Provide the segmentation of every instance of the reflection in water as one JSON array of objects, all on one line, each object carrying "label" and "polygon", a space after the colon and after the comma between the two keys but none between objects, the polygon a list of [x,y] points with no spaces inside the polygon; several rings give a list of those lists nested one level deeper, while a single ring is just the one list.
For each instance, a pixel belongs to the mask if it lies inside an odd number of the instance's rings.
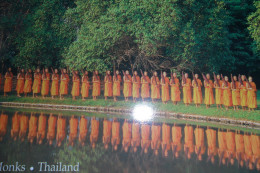
[{"label": "reflection in water", "polygon": [[[139,122],[126,119],[122,121],[122,119],[108,119],[104,118],[103,120],[93,117],[77,116],[65,117],[61,115],[44,115],[42,112],[39,116],[33,113],[29,116],[23,113],[15,112],[11,119],[11,129],[8,133],[8,115],[2,113],[0,117],[0,141],[8,140],[10,134],[11,140],[24,143],[27,137],[29,144],[45,144],[56,146],[63,150],[59,152],[58,158],[65,160],[66,156],[61,157],[61,153],[68,152],[71,150],[67,145],[76,147],[73,149],[76,150],[80,147],[78,155],[82,155],[81,149],[88,145],[93,151],[86,150],[95,154],[99,150],[99,157],[104,157],[103,152],[108,151],[110,144],[114,155],[122,150],[125,154],[130,153],[141,153],[141,157],[145,157],[152,154],[160,158],[183,158],[188,160],[193,159],[200,161],[210,162],[216,165],[233,165],[237,162],[237,166],[247,168],[251,170],[255,169],[260,170],[260,140],[258,135],[244,133],[237,131],[224,130],[207,127],[207,128],[198,126],[161,123],[149,122]],[[116,151],[120,146],[121,150]],[[103,150],[101,147],[101,142],[103,146]],[[64,147],[60,147],[65,143]],[[89,141],[87,137],[89,134]],[[80,145],[75,145],[77,143]]]}]

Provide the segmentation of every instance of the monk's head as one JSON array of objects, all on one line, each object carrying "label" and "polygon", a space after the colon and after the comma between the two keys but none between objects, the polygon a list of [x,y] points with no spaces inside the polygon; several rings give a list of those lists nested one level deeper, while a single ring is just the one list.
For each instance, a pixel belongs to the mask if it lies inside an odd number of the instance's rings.
[{"label": "monk's head", "polygon": [[251,82],[253,81],[252,77],[250,76],[249,75],[248,81]]},{"label": "monk's head", "polygon": [[228,81],[228,77],[226,76],[224,77],[225,81],[229,82]]},{"label": "monk's head", "polygon": [[107,151],[108,148],[108,144],[105,144],[104,147]]},{"label": "monk's head", "polygon": [[254,168],[253,163],[251,161],[249,164],[249,170],[253,170]]},{"label": "monk's head", "polygon": [[233,80],[236,81],[237,81],[237,76],[233,76]]},{"label": "monk's head", "polygon": [[88,75],[88,71],[87,70],[83,73],[86,75]]},{"label": "monk's head", "polygon": [[155,150],[154,153],[157,157],[159,153],[158,150]]},{"label": "monk's head", "polygon": [[64,67],[63,72],[64,73],[68,72],[67,71]]},{"label": "monk's head", "polygon": [[134,74],[137,75],[137,71],[134,71]]},{"label": "monk's head", "polygon": [[31,138],[30,141],[31,145],[33,142],[33,138]]},{"label": "monk's head", "polygon": [[178,158],[179,156],[179,152],[175,152],[175,157]]},{"label": "monk's head", "polygon": [[110,75],[110,71],[108,69],[107,74]]},{"label": "monk's head", "polygon": [[217,79],[220,79],[220,75],[217,75]]},{"label": "monk's head", "polygon": [[148,152],[148,148],[145,148],[144,151],[145,154],[149,153]]},{"label": "monk's head", "polygon": [[51,140],[49,140],[49,145],[52,145],[53,143],[53,141]]},{"label": "monk's head", "polygon": [[245,75],[242,75],[241,78],[244,82],[245,79]]},{"label": "monk's head", "polygon": [[198,79],[198,74],[195,74],[195,78]]},{"label": "monk's head", "polygon": [[117,152],[118,147],[116,144],[114,147],[115,152],[116,150]]},{"label": "monk's head", "polygon": [[242,160],[241,159],[239,163],[242,168],[244,165],[244,161]]},{"label": "monk's head", "polygon": [[230,160],[231,165],[234,165],[234,159],[232,157]]},{"label": "monk's head", "polygon": [[198,156],[198,160],[201,161],[202,159],[202,155],[200,153]]},{"label": "monk's head", "polygon": [[61,142],[60,140],[57,144],[58,148],[59,147],[61,146]]},{"label": "monk's head", "polygon": [[191,157],[191,153],[189,151],[187,154],[187,158],[190,159]]},{"label": "monk's head", "polygon": [[126,152],[128,152],[128,147],[126,145],[124,148],[125,153]]},{"label": "monk's head", "polygon": [[225,165],[226,161],[226,159],[224,158],[222,158],[222,164]]},{"label": "monk's head", "polygon": [[188,78],[188,73],[185,73],[185,78]]},{"label": "monk's head", "polygon": [[168,157],[168,150],[165,150],[164,152],[164,156],[167,157]]},{"label": "monk's head", "polygon": [[210,74],[208,72],[206,75],[207,80],[208,79],[210,79]]},{"label": "monk's head", "polygon": [[147,71],[146,72],[145,70],[144,75],[147,76]]},{"label": "monk's head", "polygon": [[12,69],[11,68],[10,66],[8,69],[8,70],[10,73]]},{"label": "monk's head", "polygon": [[116,74],[119,74],[119,70],[116,70]]},{"label": "monk's head", "polygon": [[156,71],[152,74],[155,76],[157,76],[157,72]]},{"label": "monk's head", "polygon": [[129,73],[129,71],[127,69],[125,73],[128,75]]},{"label": "monk's head", "polygon": [[45,72],[48,73],[48,68],[45,68]]},{"label": "monk's head", "polygon": [[167,73],[165,72],[163,72],[163,76],[166,77],[167,75]]},{"label": "monk's head", "polygon": [[92,150],[93,149],[96,147],[96,143],[94,141],[91,146],[92,146]]},{"label": "monk's head", "polygon": [[42,142],[42,140],[41,138],[38,142],[38,144],[40,144],[41,146]]},{"label": "monk's head", "polygon": [[76,69],[75,74],[78,74],[78,71]]},{"label": "monk's head", "polygon": [[24,73],[24,69],[21,69],[21,72]]},{"label": "monk's head", "polygon": [[55,69],[54,72],[56,75],[58,73],[58,69]]},{"label": "monk's head", "polygon": [[213,157],[211,157],[211,163],[214,164],[215,160],[215,158]]},{"label": "monk's head", "polygon": [[29,71],[30,74],[32,71],[32,69],[27,70]]},{"label": "monk's head", "polygon": [[134,152],[137,152],[137,147],[134,147]]},{"label": "monk's head", "polygon": [[98,70],[95,70],[95,74],[98,75]]},{"label": "monk's head", "polygon": [[173,77],[177,77],[177,74],[175,73],[173,73]]},{"label": "monk's head", "polygon": [[39,72],[40,72],[40,69],[38,67],[36,71]]}]

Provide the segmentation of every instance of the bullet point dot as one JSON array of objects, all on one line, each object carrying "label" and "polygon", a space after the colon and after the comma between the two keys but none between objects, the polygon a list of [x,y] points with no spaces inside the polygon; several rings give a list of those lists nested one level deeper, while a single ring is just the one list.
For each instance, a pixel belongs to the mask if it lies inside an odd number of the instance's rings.
[{"label": "bullet point dot", "polygon": [[34,169],[34,167],[30,167],[30,170],[33,171]]}]

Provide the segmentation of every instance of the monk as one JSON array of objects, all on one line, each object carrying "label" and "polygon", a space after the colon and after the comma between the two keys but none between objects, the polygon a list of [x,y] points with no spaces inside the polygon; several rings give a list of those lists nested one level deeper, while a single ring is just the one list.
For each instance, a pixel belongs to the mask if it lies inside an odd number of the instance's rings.
[{"label": "monk", "polygon": [[26,72],[25,77],[25,82],[23,90],[25,97],[27,97],[27,94],[32,92],[32,70],[30,69]]},{"label": "monk", "polygon": [[51,113],[48,119],[48,127],[47,136],[47,140],[50,146],[51,145],[52,145],[54,138],[55,140],[56,134],[57,133],[55,133],[57,121],[57,117],[55,116]]},{"label": "monk", "polygon": [[67,73],[67,70],[64,68],[62,71],[62,73],[60,79],[61,80],[60,85],[60,100],[63,100],[64,99],[64,95],[67,95],[68,94],[68,90],[69,76]]},{"label": "monk", "polygon": [[104,119],[103,124],[103,137],[102,139],[104,146],[105,149],[109,149],[108,148],[111,138],[112,122],[106,119]]},{"label": "monk", "polygon": [[19,134],[20,128],[20,120],[21,116],[17,113],[19,112],[15,112],[14,116],[12,118],[12,124],[11,133],[11,137],[15,142],[17,139]]},{"label": "monk", "polygon": [[201,106],[199,105],[202,104],[202,93],[201,89],[202,83],[200,79],[198,78],[198,74],[195,74],[195,78],[192,80],[193,92],[193,100],[196,106],[197,107]]},{"label": "monk", "polygon": [[242,84],[239,84],[240,94],[240,98],[242,109],[245,110],[247,106],[247,88],[246,86],[247,82],[245,80],[245,75],[242,75],[241,78]]},{"label": "monk", "polygon": [[75,117],[73,114],[69,121],[70,132],[69,135],[69,145],[74,146],[75,139],[77,138],[78,123],[78,119],[76,118]]},{"label": "monk", "polygon": [[170,125],[163,123],[162,128],[162,143],[161,141],[162,149],[162,153],[164,157],[168,157],[168,152],[171,148],[171,136],[170,132],[171,130]]},{"label": "monk", "polygon": [[205,154],[206,146],[205,148],[204,135],[204,129],[199,127],[198,125],[196,129],[195,127],[194,133],[195,137],[195,152],[197,155],[198,160],[201,161],[202,159],[202,155]]},{"label": "monk", "polygon": [[106,75],[104,79],[105,84],[104,89],[104,93],[105,99],[106,101],[108,97],[112,97],[113,95],[113,84],[112,77],[109,70],[106,72]]},{"label": "monk", "polygon": [[183,100],[185,105],[187,106],[192,102],[191,91],[191,80],[192,79],[188,78],[188,73],[185,73],[185,77],[184,75],[185,80],[182,80],[183,94]]},{"label": "monk", "polygon": [[4,90],[4,96],[7,96],[7,93],[10,93],[12,90],[12,82],[13,74],[10,67],[9,69],[8,67],[8,70],[5,75]]},{"label": "monk", "polygon": [[24,115],[23,114],[20,118],[20,126],[19,137],[22,143],[25,139],[28,127],[29,121],[29,120],[28,116]]},{"label": "monk", "polygon": [[66,135],[66,120],[63,116],[62,118],[62,115],[59,115],[57,121],[57,129],[56,140],[56,144],[59,148],[61,145],[63,140],[65,139]]},{"label": "monk", "polygon": [[244,159],[247,167],[248,168],[251,170],[253,169],[253,157],[252,142],[251,135],[247,134],[244,134],[244,143],[245,151],[245,155]]},{"label": "monk", "polygon": [[132,129],[132,127],[131,122],[130,124],[126,118],[122,127],[123,135],[122,146],[125,152],[127,152],[129,147],[131,143]]},{"label": "monk", "polygon": [[235,76],[233,76],[234,84],[234,86],[232,81],[231,83],[232,94],[232,98],[233,106],[234,110],[239,110],[238,106],[240,105],[240,97],[239,82],[237,81],[237,77]]},{"label": "monk", "polygon": [[41,90],[42,98],[46,98],[44,97],[46,96],[49,94],[50,86],[50,77],[51,77],[49,72],[48,69],[49,68],[47,68],[43,69],[44,73],[43,71],[42,78],[42,85]]},{"label": "monk", "polygon": [[206,74],[206,76],[207,80],[204,80],[205,93],[205,97],[204,102],[206,104],[206,108],[209,108],[213,103],[214,105],[214,97],[213,90],[214,84],[212,80],[210,78],[210,74]]},{"label": "monk", "polygon": [[91,128],[90,139],[91,147],[94,149],[96,147],[96,143],[98,139],[99,131],[99,120],[96,120],[96,119],[94,116],[91,120]]},{"label": "monk", "polygon": [[194,136],[193,136],[194,134],[193,127],[189,125],[186,125],[184,128],[184,151],[185,155],[189,160],[191,157],[191,155],[194,151]]},{"label": "monk", "polygon": [[82,77],[82,78],[81,82],[82,80],[82,85],[81,90],[82,100],[85,100],[86,97],[89,97],[89,92],[90,86],[88,74],[88,71],[85,71]]},{"label": "monk", "polygon": [[42,144],[43,141],[45,137],[46,133],[46,129],[47,117],[42,113],[41,113],[38,119],[38,125],[37,138],[37,142],[38,144]]},{"label": "monk", "polygon": [[226,108],[227,111],[228,109],[228,108],[232,106],[232,96],[231,89],[231,85],[228,81],[228,77],[226,75],[224,79],[225,81],[225,83],[224,81],[222,85],[223,93],[223,97],[224,105]]},{"label": "monk", "polygon": [[165,72],[163,72],[163,77],[161,79],[162,97],[162,100],[163,104],[167,104],[167,103],[170,99],[169,88],[169,84],[170,82],[168,76],[167,78],[167,73]]},{"label": "monk", "polygon": [[93,87],[92,92],[93,100],[96,100],[98,95],[99,97],[100,95],[100,75],[99,77],[98,72],[96,69],[93,73],[93,77],[92,81],[93,83]]},{"label": "monk", "polygon": [[208,155],[208,160],[207,158],[208,162],[210,160],[212,164],[215,162],[215,157],[217,153],[216,138],[216,130],[210,129],[208,126],[206,132],[208,147],[207,153]]},{"label": "monk", "polygon": [[156,70],[153,74],[153,76],[151,78],[151,98],[153,103],[156,101],[154,100],[160,99],[160,81],[158,75],[157,77],[157,73]]},{"label": "monk", "polygon": [[20,69],[22,70],[18,73],[17,78],[17,82],[16,89],[18,98],[19,97],[21,97],[21,95],[19,94],[23,93],[25,78],[25,76],[24,69]]},{"label": "monk", "polygon": [[133,92],[133,102],[136,102],[137,100],[140,96],[141,79],[138,75],[137,71],[134,71],[133,78],[132,76],[133,89],[132,94]]},{"label": "monk", "polygon": [[244,142],[244,138],[242,134],[241,135],[239,131],[236,131],[235,137],[236,151],[236,158],[240,167],[243,167],[244,165],[244,160],[243,162],[245,153]]},{"label": "monk", "polygon": [[226,134],[227,133],[219,130],[218,131],[218,147],[219,145],[218,152],[219,160],[219,164],[222,163],[224,165],[226,162],[227,152],[226,154],[227,147]]},{"label": "monk", "polygon": [[127,72],[125,72],[123,77],[124,85],[123,93],[125,98],[125,101],[128,101],[128,98],[132,96],[132,80],[131,75],[130,75],[128,70],[125,71]]},{"label": "monk", "polygon": [[28,137],[28,141],[32,144],[37,135],[37,130],[38,118],[39,117],[35,116],[32,112],[29,120],[29,128]]},{"label": "monk", "polygon": [[150,79],[147,75],[147,72],[145,71],[143,76],[141,78],[141,85],[142,83],[141,92],[141,96],[143,101],[146,101],[144,100],[150,97],[150,88],[149,90],[150,86],[149,88]]},{"label": "monk", "polygon": [[7,115],[2,112],[0,116],[0,142],[1,142],[6,134],[7,130],[8,116],[9,115]]},{"label": "monk", "polygon": [[247,92],[247,100],[249,111],[252,111],[250,110],[255,111],[253,110],[257,108],[257,104],[256,91],[257,93],[256,85],[253,81],[252,77],[250,75],[249,79],[249,83],[246,84]]},{"label": "monk", "polygon": [[72,77],[73,84],[71,93],[72,95],[72,99],[75,100],[77,99],[75,98],[79,96],[80,82],[80,77],[78,73],[78,71],[74,71],[76,72],[73,72],[73,79]]},{"label": "monk", "polygon": [[121,96],[120,95],[120,84],[122,80],[121,75],[120,75],[118,70],[116,70],[116,74],[114,74],[113,79],[113,95],[115,103],[117,101],[117,97]]},{"label": "monk", "polygon": [[51,93],[52,99],[53,99],[57,96],[59,95],[59,78],[58,69],[55,69],[53,75],[52,73],[52,78]]},{"label": "monk", "polygon": [[234,163],[234,161],[236,149],[235,136],[235,132],[234,132],[227,130],[226,137],[227,149],[226,151],[228,159],[228,161],[232,166]]},{"label": "monk", "polygon": [[223,83],[221,79],[220,81],[220,75],[217,75],[217,81],[214,81],[215,94],[217,109],[222,108],[223,100],[223,96],[222,83]]},{"label": "monk", "polygon": [[88,120],[82,115],[80,120],[79,127],[79,139],[78,137],[80,145],[83,146],[85,145],[86,138],[88,130],[87,126],[88,122]]},{"label": "monk", "polygon": [[178,105],[176,104],[181,101],[180,96],[180,87],[179,89],[180,83],[178,77],[177,79],[177,74],[175,73],[173,73],[173,79],[172,77],[170,81],[171,91],[171,99],[174,105]]},{"label": "monk", "polygon": [[172,128],[172,147],[173,157],[174,157],[178,158],[179,156],[179,152],[181,151],[182,147],[181,139],[182,137],[182,130],[180,126],[176,126],[174,123],[174,126]]},{"label": "monk", "polygon": [[161,144],[161,125],[160,125],[153,123],[151,129],[152,133],[151,131],[152,136],[151,134],[152,138],[151,136],[151,149],[154,150],[154,154],[157,156],[158,155]]},{"label": "monk", "polygon": [[111,144],[114,150],[117,150],[118,148],[118,146],[120,142],[120,122],[118,122],[116,118],[114,118],[112,124],[112,131]]},{"label": "monk", "polygon": [[137,151],[137,147],[139,147],[141,143],[141,138],[140,129],[140,125],[139,123],[134,121],[132,125],[132,134],[131,145],[133,149],[134,153],[135,152]]},{"label": "monk", "polygon": [[259,161],[260,157],[260,137],[257,135],[251,134],[252,150],[253,156],[252,160],[256,167],[259,172],[260,164],[260,159]]},{"label": "monk", "polygon": [[37,68],[35,73],[34,74],[34,80],[32,89],[33,91],[33,97],[37,97],[37,94],[40,93],[41,89],[41,82],[42,76],[40,72],[40,70],[41,69]]},{"label": "monk", "polygon": [[146,124],[142,124],[141,127],[141,138],[142,136],[141,142],[142,152],[143,150],[146,155],[147,153],[151,143],[150,137],[151,129],[150,125]]}]

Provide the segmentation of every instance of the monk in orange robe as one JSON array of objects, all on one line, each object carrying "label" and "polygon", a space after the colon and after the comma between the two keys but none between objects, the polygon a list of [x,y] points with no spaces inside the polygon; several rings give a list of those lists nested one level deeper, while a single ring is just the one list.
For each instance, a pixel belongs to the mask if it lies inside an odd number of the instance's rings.
[{"label": "monk in orange robe", "polygon": [[7,130],[8,116],[9,115],[7,115],[2,112],[0,116],[0,143],[3,139],[3,138],[6,134]]},{"label": "monk in orange robe", "polygon": [[46,98],[44,97],[47,96],[49,94],[50,86],[50,78],[51,76],[49,72],[48,73],[48,68],[46,68],[45,70],[44,68],[44,73],[42,75],[42,85],[41,90],[42,98]]},{"label": "monk in orange robe", "polygon": [[32,89],[33,91],[33,97],[37,97],[37,94],[41,92],[41,84],[42,76],[40,72],[40,70],[41,69],[37,68],[35,73],[34,74],[34,80]]},{"label": "monk in orange robe", "polygon": [[103,137],[102,139],[105,149],[109,149],[108,148],[111,138],[112,122],[106,119],[104,119],[103,124]]},{"label": "monk in orange robe", "polygon": [[237,81],[237,77],[235,76],[233,76],[234,83],[234,85],[232,81],[231,84],[232,94],[232,98],[233,106],[234,110],[238,110],[239,109],[238,107],[240,104],[240,97],[239,82]]},{"label": "monk in orange robe", "polygon": [[59,78],[58,69],[55,69],[53,75],[52,73],[52,78],[51,93],[52,99],[54,99],[56,95],[57,97],[59,94]]},{"label": "monk in orange robe", "polygon": [[7,92],[8,93],[12,91],[12,82],[13,74],[10,67],[9,69],[8,67],[8,70],[5,75],[4,90],[4,96],[7,96]]},{"label": "monk in orange robe", "polygon": [[260,159],[259,161],[260,157],[260,137],[257,135],[253,135],[252,133],[251,138],[252,150],[253,156],[252,160],[255,165],[258,171],[260,168]]},{"label": "monk in orange robe", "polygon": [[21,116],[17,113],[19,112],[15,112],[14,116],[12,118],[12,123],[11,134],[11,138],[15,140],[13,141],[16,141],[18,137],[20,129],[20,120]]},{"label": "monk in orange robe", "polygon": [[141,92],[141,96],[143,101],[146,101],[144,100],[150,97],[150,88],[149,90],[150,86],[149,88],[150,79],[147,75],[147,72],[145,71],[143,76],[141,78],[141,85],[142,83]]},{"label": "monk in orange robe", "polygon": [[181,101],[180,96],[180,87],[179,89],[180,83],[178,77],[177,79],[177,74],[175,73],[173,73],[173,80],[172,77],[170,81],[171,91],[171,99],[174,105],[178,105],[176,104]]},{"label": "monk in orange robe", "polygon": [[200,106],[200,105],[202,102],[202,93],[201,89],[202,83],[200,79],[198,78],[198,74],[195,74],[195,79],[192,80],[193,92],[193,100],[196,106],[196,107]]},{"label": "monk in orange robe", "polygon": [[189,160],[191,157],[191,155],[194,151],[194,131],[192,126],[186,125],[184,128],[184,149],[185,155]]},{"label": "monk in orange robe", "polygon": [[78,119],[76,118],[75,117],[73,114],[69,121],[70,132],[69,135],[69,145],[74,146],[75,139],[77,138],[78,121]]},{"label": "monk in orange robe", "polygon": [[165,72],[163,72],[163,78],[161,78],[161,82],[162,94],[162,101],[165,105],[170,99],[169,88],[169,84],[170,82],[168,76],[167,78],[167,73]]},{"label": "monk in orange robe", "polygon": [[225,83],[224,81],[222,85],[223,93],[223,97],[224,105],[226,108],[227,111],[228,109],[228,108],[232,106],[232,96],[231,89],[231,85],[228,81],[228,77],[226,75],[224,79],[225,81]]},{"label": "monk in orange robe", "polygon": [[245,134],[244,135],[244,143],[245,151],[245,155],[244,159],[247,167],[251,170],[253,169],[253,157],[252,142],[251,135]]},{"label": "monk in orange robe", "polygon": [[219,160],[219,165],[222,161],[223,166],[226,162],[226,160],[227,154],[226,156],[227,152],[226,154],[227,147],[226,132],[220,131],[218,129],[218,146],[219,146],[218,150]]},{"label": "monk in orange robe", "polygon": [[154,154],[157,155],[158,155],[161,144],[161,125],[156,125],[158,124],[153,123],[151,129],[152,133],[151,131],[152,136],[151,134],[152,138],[151,136],[151,149],[154,150]]},{"label": "monk in orange robe", "polygon": [[185,105],[187,106],[192,102],[191,91],[191,80],[192,79],[188,78],[188,73],[185,73],[185,77],[184,75],[185,80],[182,80],[183,94],[183,100]]},{"label": "monk in orange robe", "polygon": [[98,140],[99,130],[99,120],[96,120],[96,119],[94,116],[91,120],[91,130],[90,137],[90,141],[92,148],[95,148],[97,140]]},{"label": "monk in orange robe", "polygon": [[79,127],[79,136],[78,140],[79,138],[79,144],[80,142],[81,146],[84,146],[85,144],[85,142],[88,130],[87,125],[88,124],[88,120],[82,115],[80,120]]},{"label": "monk in orange robe", "polygon": [[221,79],[220,81],[220,75],[217,75],[217,81],[214,81],[215,95],[217,108],[221,108],[223,106],[221,106],[223,103],[223,92],[222,87],[223,83]]},{"label": "monk in orange robe", "polygon": [[141,143],[141,139],[140,128],[140,124],[136,122],[133,122],[132,127],[132,134],[131,145],[135,153],[137,151],[137,147],[139,147]]},{"label": "monk in orange robe", "polygon": [[256,88],[256,84],[253,82],[252,77],[249,77],[249,83],[247,83],[246,87],[248,92],[247,93],[247,100],[249,111],[252,110],[256,109],[257,107],[257,101],[256,94],[257,90]]},{"label": "monk in orange robe", "polygon": [[43,141],[45,137],[46,133],[46,129],[47,117],[42,113],[41,113],[38,120],[38,125],[37,138],[37,142],[38,144],[42,144]]},{"label": "monk in orange robe", "polygon": [[168,157],[168,152],[171,148],[171,136],[170,132],[171,130],[170,125],[164,124],[166,123],[163,123],[162,128],[162,143],[161,141],[162,149],[162,154],[166,157]]},{"label": "monk in orange robe", "polygon": [[236,156],[238,163],[242,168],[244,164],[243,160],[244,160],[245,151],[244,144],[244,139],[243,135],[238,132],[236,132],[235,136],[236,152]]},{"label": "monk in orange robe", "polygon": [[197,129],[196,127],[194,131],[195,139],[195,153],[197,154],[198,160],[202,161],[200,160],[202,160],[202,156],[205,152],[206,149],[204,141],[204,129],[197,126]]},{"label": "monk in orange robe", "polygon": [[208,153],[208,160],[211,160],[212,163],[216,162],[215,161],[215,157],[217,153],[216,138],[216,130],[211,129],[207,127],[206,133],[208,146],[207,155]]},{"label": "monk in orange robe", "polygon": [[26,72],[25,77],[25,82],[23,90],[25,97],[26,97],[28,93],[31,93],[32,89],[32,70],[30,69]]},{"label": "monk in orange robe", "polygon": [[174,157],[178,158],[179,156],[179,152],[181,151],[182,147],[181,139],[182,137],[182,130],[180,126],[176,126],[174,123],[174,126],[172,128],[172,145],[173,157]]},{"label": "monk in orange robe", "polygon": [[66,135],[66,119],[60,115],[59,114],[57,121],[57,129],[56,140],[57,144],[56,144],[59,148],[61,145],[63,140],[65,139]]},{"label": "monk in orange robe", "polygon": [[227,148],[226,152],[227,154],[228,160],[231,164],[232,166],[234,163],[235,153],[236,149],[235,136],[235,132],[230,132],[232,131],[227,130],[226,137]]},{"label": "monk in orange robe", "polygon": [[128,98],[132,96],[132,80],[131,75],[130,75],[128,70],[125,71],[127,72],[125,72],[123,77],[124,85],[123,92],[125,99],[125,101],[128,101]]},{"label": "monk in orange robe", "polygon": [[137,71],[134,71],[133,78],[132,76],[133,89],[132,94],[133,92],[133,102],[136,102],[136,98],[137,100],[140,96],[141,79],[138,75]]},{"label": "monk in orange robe", "polygon": [[92,92],[93,100],[96,100],[98,95],[99,97],[100,95],[100,75],[99,77],[98,72],[96,69],[93,73],[93,77],[92,81],[93,83],[93,87]]},{"label": "monk in orange robe", "polygon": [[213,90],[214,84],[212,80],[211,81],[210,76],[208,73],[206,76],[207,80],[204,80],[205,93],[205,97],[204,102],[206,104],[206,108],[209,108],[210,106],[210,105],[214,104],[214,97]]},{"label": "monk in orange robe", "polygon": [[82,80],[82,85],[81,90],[82,100],[85,100],[86,97],[89,97],[89,92],[90,86],[88,74],[88,71],[85,71],[82,77],[82,78],[81,82]]},{"label": "monk in orange robe", "polygon": [[118,98],[121,94],[120,93],[120,84],[122,80],[121,75],[120,75],[118,70],[116,70],[116,74],[114,74],[113,79],[113,95],[115,103],[117,100],[117,96]]},{"label": "monk in orange robe", "polygon": [[78,71],[74,71],[76,72],[73,72],[73,79],[72,77],[73,83],[72,90],[71,92],[73,100],[75,100],[77,99],[75,98],[79,96],[80,84],[80,77],[78,73]]},{"label": "monk in orange robe", "polygon": [[117,150],[118,148],[118,146],[120,142],[120,122],[117,121],[116,118],[114,118],[112,124],[112,131],[111,144],[114,150]]},{"label": "monk in orange robe", "polygon": [[242,83],[243,84],[239,84],[240,94],[240,98],[242,109],[245,110],[247,106],[247,86],[246,88],[247,82],[245,80],[245,75],[242,75],[241,79]]},{"label": "monk in orange robe", "polygon": [[52,146],[53,141],[55,138],[56,134],[55,131],[56,133],[55,129],[56,131],[57,118],[55,115],[54,117],[52,113],[51,113],[48,119],[48,127],[47,136],[47,140],[50,146],[51,144]]},{"label": "monk in orange robe", "polygon": [[131,143],[132,129],[132,127],[131,122],[130,124],[126,118],[122,127],[123,135],[122,146],[125,152],[127,152],[129,147]]},{"label": "monk in orange robe", "polygon": [[17,78],[17,82],[16,89],[18,98],[19,97],[21,97],[21,95],[19,94],[23,93],[25,78],[25,76],[24,69],[20,69],[22,70],[18,73]]},{"label": "monk in orange robe", "polygon": [[68,90],[69,76],[67,73],[67,70],[65,69],[64,68],[60,78],[61,82],[60,83],[60,100],[64,99],[64,95],[67,95],[68,94]]},{"label": "monk in orange robe", "polygon": [[24,115],[23,114],[20,118],[20,126],[19,137],[22,143],[25,139],[28,127],[29,121],[29,120],[28,116]]},{"label": "monk in orange robe", "polygon": [[37,131],[38,117],[36,116],[32,113],[29,120],[29,128],[28,137],[28,141],[32,144],[37,135]]},{"label": "monk in orange robe", "polygon": [[107,100],[107,97],[112,97],[113,95],[113,84],[112,77],[109,70],[106,72],[106,75],[104,79],[105,84],[104,88],[104,92],[105,100]]},{"label": "monk in orange robe", "polygon": [[148,150],[150,146],[151,142],[150,137],[151,129],[150,125],[146,124],[142,124],[141,127],[141,137],[142,137],[141,141],[141,145],[142,149],[144,152],[144,153],[148,153]]},{"label": "monk in orange robe", "polygon": [[160,81],[158,75],[157,77],[157,73],[156,70],[153,74],[153,76],[151,78],[151,97],[153,104],[156,99],[160,99]]}]

